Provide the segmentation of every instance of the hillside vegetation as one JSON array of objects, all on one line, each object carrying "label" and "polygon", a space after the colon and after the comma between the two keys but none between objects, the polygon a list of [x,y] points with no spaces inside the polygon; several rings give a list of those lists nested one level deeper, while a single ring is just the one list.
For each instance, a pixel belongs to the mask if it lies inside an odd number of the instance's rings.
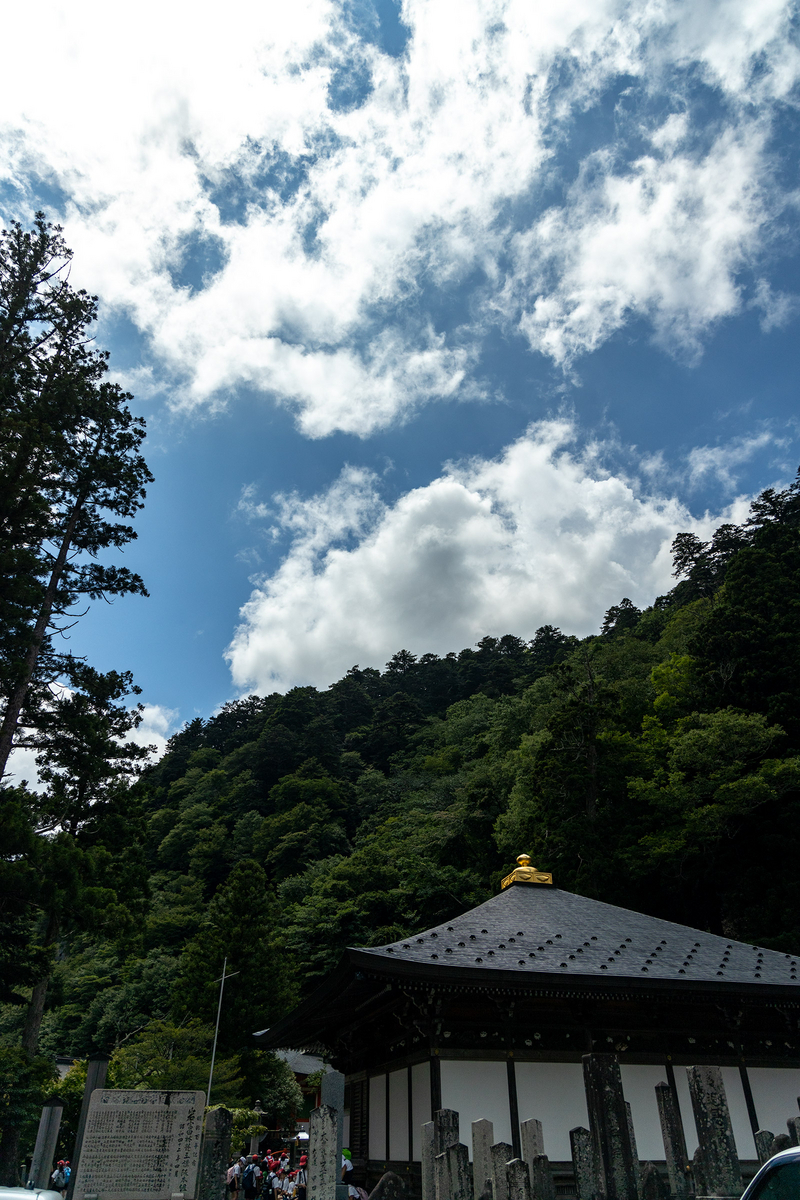
[{"label": "hillside vegetation", "polygon": [[[131,785],[121,782],[84,812],[74,829],[37,833],[37,800],[22,788],[4,793],[15,841],[5,841],[1,881],[9,972],[0,1011],[5,1122],[27,1123],[51,1081],[53,1056],[112,1052],[112,1079],[128,1086],[205,1086],[222,963],[238,974],[228,983],[220,1033],[222,1061],[214,1100],[248,1105],[259,1096],[277,1112],[297,1099],[274,1057],[251,1049],[250,1033],[273,1022],[335,965],[345,945],[381,944],[445,920],[491,897],[521,851],[566,889],[787,952],[800,949],[800,485],[783,492],[764,492],[743,527],[723,526],[709,544],[683,533],[675,542],[677,585],[643,612],[624,599],[608,612],[600,634],[580,640],[544,626],[529,643],[509,634],[442,658],[399,651],[381,671],[355,667],[325,691],[309,687],[229,703],[210,720],[193,720],[171,739],[167,754]],[[34,1058],[23,1059],[19,1046],[49,918],[61,913],[57,946]],[[47,860],[41,844],[60,839],[73,850]],[[29,873],[53,864],[37,892]],[[25,870],[25,905],[15,901]],[[79,1095],[79,1071],[65,1086]]]}]

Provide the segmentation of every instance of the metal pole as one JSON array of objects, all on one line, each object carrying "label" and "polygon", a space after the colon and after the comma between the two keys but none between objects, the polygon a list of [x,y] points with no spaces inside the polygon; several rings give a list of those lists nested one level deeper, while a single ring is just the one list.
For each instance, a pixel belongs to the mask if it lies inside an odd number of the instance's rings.
[{"label": "metal pole", "polygon": [[223,971],[220,983],[220,989],[215,1031],[212,1052],[207,1099],[206,1104],[210,1107],[212,1084],[216,1051],[222,1004],[227,962],[227,956],[224,958]]},{"label": "metal pole", "polygon": [[215,1031],[213,1045],[206,1106],[210,1106],[212,1084],[219,1027],[220,1021],[225,979],[230,978],[240,973],[237,971],[226,975],[227,955],[224,959],[223,969],[223,973],[220,979],[220,989]]}]

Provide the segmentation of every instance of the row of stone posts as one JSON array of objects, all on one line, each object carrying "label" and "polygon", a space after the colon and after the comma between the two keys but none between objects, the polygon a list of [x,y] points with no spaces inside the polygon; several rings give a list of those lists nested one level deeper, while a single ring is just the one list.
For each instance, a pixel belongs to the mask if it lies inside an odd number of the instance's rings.
[{"label": "row of stone posts", "polygon": [[[676,1094],[667,1082],[657,1084],[655,1091],[665,1151],[666,1183],[653,1163],[640,1163],[636,1145],[630,1107],[624,1098],[620,1068],[615,1055],[590,1053],[582,1058],[590,1128],[576,1127],[569,1132],[577,1200],[689,1200],[690,1196],[720,1200],[742,1196],[744,1185],[721,1070],[713,1066],[695,1066],[688,1069],[688,1082],[699,1147],[689,1162]],[[444,1109],[422,1128],[422,1200],[555,1200],[556,1192],[552,1172],[544,1148],[541,1123],[534,1119],[521,1123],[522,1158],[516,1158],[509,1143],[494,1142],[492,1122],[483,1119],[472,1123],[472,1172],[467,1146],[460,1142],[458,1113]],[[768,1131],[758,1131],[755,1138],[760,1163],[787,1145],[800,1143],[800,1116],[787,1120],[788,1134],[775,1137]]]}]

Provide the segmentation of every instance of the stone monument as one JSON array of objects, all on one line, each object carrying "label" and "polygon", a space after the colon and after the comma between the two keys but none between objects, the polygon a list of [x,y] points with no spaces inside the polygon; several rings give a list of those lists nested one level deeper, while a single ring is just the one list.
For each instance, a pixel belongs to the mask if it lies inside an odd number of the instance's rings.
[{"label": "stone monument", "polygon": [[205,1099],[205,1093],[197,1091],[160,1091],[99,1089],[92,1093],[74,1185],[75,1200],[95,1197],[99,1200],[172,1200],[177,1197],[195,1197]]}]

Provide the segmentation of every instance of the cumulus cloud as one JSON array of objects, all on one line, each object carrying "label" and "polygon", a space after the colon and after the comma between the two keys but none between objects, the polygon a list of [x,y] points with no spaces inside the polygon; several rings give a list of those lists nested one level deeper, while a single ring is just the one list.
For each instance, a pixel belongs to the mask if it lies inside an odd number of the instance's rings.
[{"label": "cumulus cloud", "polygon": [[[409,37],[402,53],[387,53],[368,6],[304,0],[280,7],[230,0],[224,22],[199,21],[186,3],[143,0],[128,23],[97,0],[43,0],[35,73],[23,55],[8,56],[0,82],[0,172],[20,213],[43,190],[61,201],[84,282],[137,324],[150,348],[142,379],[168,386],[173,403],[187,407],[225,404],[236,387],[247,384],[292,407],[309,437],[341,430],[364,435],[410,415],[423,403],[481,394],[480,341],[495,324],[528,340],[530,348],[565,366],[598,345],[632,317],[644,318],[667,349],[697,355],[705,330],[743,304],[739,271],[758,259],[782,199],[767,149],[781,105],[798,80],[800,59],[789,32],[792,5],[778,0],[679,0],[669,5],[630,0],[522,0],[403,0],[401,15]],[[576,138],[576,127],[611,93],[616,93],[616,124]],[[24,44],[30,33],[19,5],[3,27],[9,44]],[[788,319],[789,309],[761,292],[759,301],[771,325]],[[457,298],[458,319],[440,320]]]},{"label": "cumulus cloud", "polygon": [[288,531],[293,543],[277,572],[260,581],[242,611],[240,625],[227,653],[235,684],[263,692],[308,682],[324,687],[354,664],[380,666],[402,646],[417,653],[458,650],[487,634],[532,636],[537,627],[550,622],[580,636],[597,630],[605,610],[625,596],[644,606],[672,585],[670,545],[677,531],[693,529],[705,537],[721,519],[743,520],[747,500],[737,499],[724,514],[697,519],[676,499],[651,493],[630,479],[603,468],[600,446],[579,448],[575,426],[565,419],[535,424],[496,460],[477,459],[449,467],[439,478],[387,505],[380,497],[378,477],[361,469],[347,468],[329,491],[307,499],[294,495],[277,497],[269,509],[274,529]]},{"label": "cumulus cloud", "polygon": [[178,726],[178,711],[158,704],[143,704],[142,723],[129,734],[127,740],[136,744],[154,747],[154,753],[148,761],[152,762],[161,757],[165,751],[168,739]]}]

